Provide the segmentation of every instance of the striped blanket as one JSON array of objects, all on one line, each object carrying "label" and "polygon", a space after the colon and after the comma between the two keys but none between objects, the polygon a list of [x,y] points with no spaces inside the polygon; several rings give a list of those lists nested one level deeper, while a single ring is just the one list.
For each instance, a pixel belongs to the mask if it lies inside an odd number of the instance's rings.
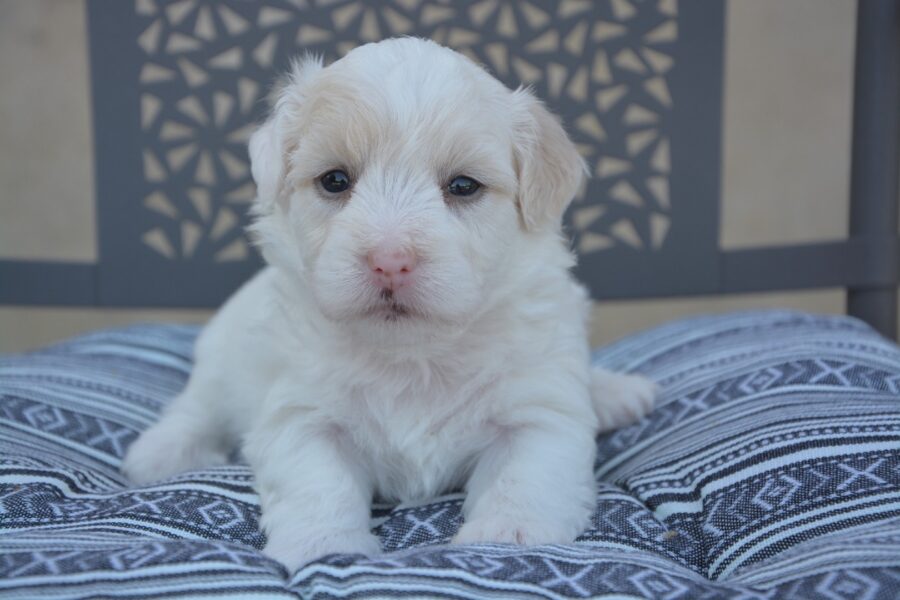
[{"label": "striped blanket", "polygon": [[629,338],[596,352],[595,361],[611,368],[645,373],[663,384],[663,404],[643,421],[599,438],[597,509],[589,529],[574,544],[526,548],[500,545],[446,546],[460,524],[461,496],[452,494],[421,505],[375,506],[372,525],[387,552],[379,558],[334,554],[291,573],[260,553],[259,508],[250,471],[243,465],[211,468],[135,489],[117,471],[125,448],[186,382],[196,327],[149,325],[93,333],[31,354],[0,359],[0,598],[66,598],[180,596],[319,598],[345,597],[558,598],[580,597],[681,598],[900,598],[900,349],[853,319],[778,311],[745,313],[680,321]]}]

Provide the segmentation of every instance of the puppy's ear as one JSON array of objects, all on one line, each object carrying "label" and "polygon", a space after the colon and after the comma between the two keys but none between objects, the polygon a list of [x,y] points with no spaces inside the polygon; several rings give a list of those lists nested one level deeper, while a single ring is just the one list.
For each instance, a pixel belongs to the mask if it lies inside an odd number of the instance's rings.
[{"label": "puppy's ear", "polygon": [[251,136],[249,142],[249,152],[252,176],[257,186],[257,204],[259,209],[264,211],[271,208],[282,194],[289,146],[285,138],[290,123],[296,124],[296,118],[302,105],[309,82],[316,73],[322,69],[321,57],[307,56],[293,62],[289,73],[279,79],[276,83],[269,97],[271,107],[269,116],[265,122],[261,124]]},{"label": "puppy's ear", "polygon": [[284,168],[284,160],[281,148],[281,142],[275,117],[272,116],[258,128],[251,136],[249,143],[249,152],[251,164],[251,173],[257,187],[257,193],[256,198],[259,209],[264,210],[270,209],[280,194]]},{"label": "puppy's ear", "polygon": [[565,210],[577,192],[587,172],[586,164],[564,130],[558,118],[550,113],[544,106],[528,89],[520,88],[513,95],[516,127],[514,155],[518,177],[517,203],[522,223],[526,230],[533,231],[558,227]]}]

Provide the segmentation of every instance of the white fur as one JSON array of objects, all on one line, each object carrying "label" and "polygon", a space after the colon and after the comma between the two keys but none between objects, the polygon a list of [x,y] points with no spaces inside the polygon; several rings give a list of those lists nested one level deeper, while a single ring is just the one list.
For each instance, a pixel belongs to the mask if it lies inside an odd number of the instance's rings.
[{"label": "white fur", "polygon": [[[185,470],[221,463],[239,443],[255,472],[269,554],[292,568],[330,552],[378,553],[378,540],[368,531],[372,496],[401,501],[423,499],[457,487],[466,489],[465,522],[454,542],[570,543],[586,526],[595,503],[594,434],[643,416],[652,406],[656,387],[645,379],[590,370],[586,329],[588,297],[568,272],[574,260],[560,235],[560,218],[581,180],[584,165],[556,119],[526,90],[511,92],[469,60],[434,43],[401,38],[360,47],[325,69],[315,60],[301,61],[274,95],[272,114],[250,141],[253,174],[259,189],[254,230],[269,266],[229,299],[196,342],[196,367],[185,390],[129,450],[122,469],[136,483],[157,480]],[[420,259],[413,283],[394,294],[409,314],[392,315],[366,267],[366,252],[384,246],[411,251]],[[319,175],[335,167],[347,170],[355,182],[350,196],[339,201],[316,186]],[[484,194],[469,202],[456,201],[442,192],[448,180],[463,173],[484,183]]]}]

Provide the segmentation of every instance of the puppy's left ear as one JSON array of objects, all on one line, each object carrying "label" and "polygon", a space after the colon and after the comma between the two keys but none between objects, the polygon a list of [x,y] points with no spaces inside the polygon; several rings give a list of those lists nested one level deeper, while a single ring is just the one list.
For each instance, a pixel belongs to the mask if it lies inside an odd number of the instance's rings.
[{"label": "puppy's left ear", "polygon": [[565,210],[577,192],[587,172],[586,164],[564,130],[559,119],[548,111],[545,107],[528,89],[522,88],[513,93],[516,128],[514,154],[518,179],[517,203],[519,212],[524,228],[529,231],[558,228]]}]

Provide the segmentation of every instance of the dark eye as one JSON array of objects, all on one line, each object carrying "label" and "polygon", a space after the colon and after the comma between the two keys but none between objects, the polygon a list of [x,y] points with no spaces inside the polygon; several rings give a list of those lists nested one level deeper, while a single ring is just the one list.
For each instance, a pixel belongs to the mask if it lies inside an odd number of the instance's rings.
[{"label": "dark eye", "polygon": [[341,170],[332,170],[323,175],[319,180],[324,190],[330,193],[337,194],[345,191],[350,188],[351,182],[347,173]]},{"label": "dark eye", "polygon": [[458,196],[469,196],[478,191],[481,186],[476,180],[466,176],[457,176],[452,179],[447,186],[447,190],[451,195]]}]

